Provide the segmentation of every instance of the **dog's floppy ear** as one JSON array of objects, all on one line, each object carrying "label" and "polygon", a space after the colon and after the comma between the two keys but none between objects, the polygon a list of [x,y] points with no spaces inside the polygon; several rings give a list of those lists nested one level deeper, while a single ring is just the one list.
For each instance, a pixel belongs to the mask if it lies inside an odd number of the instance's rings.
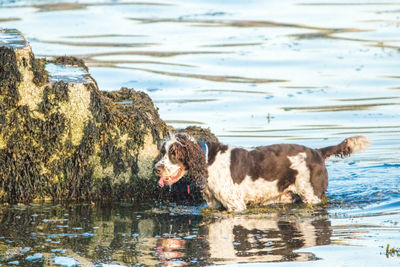
[{"label": "dog's floppy ear", "polygon": [[202,147],[198,145],[194,138],[184,133],[180,133],[175,135],[177,140],[182,146],[184,149],[185,153],[183,162],[185,166],[188,170],[188,177],[195,181],[196,185],[202,189],[205,187],[206,183],[207,175],[206,159]]},{"label": "dog's floppy ear", "polygon": [[174,137],[174,133],[170,130],[169,130],[167,135],[167,139],[172,139]]},{"label": "dog's floppy ear", "polygon": [[166,141],[164,140],[158,143],[158,149],[161,153],[163,149],[164,151],[165,149]]}]

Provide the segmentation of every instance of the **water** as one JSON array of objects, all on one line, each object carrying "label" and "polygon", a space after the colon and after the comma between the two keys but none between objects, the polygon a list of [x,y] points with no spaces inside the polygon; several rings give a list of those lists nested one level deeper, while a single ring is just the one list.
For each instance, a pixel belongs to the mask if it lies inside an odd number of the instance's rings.
[{"label": "water", "polygon": [[83,82],[87,82],[88,80],[87,73],[83,68],[79,67],[63,65],[57,65],[53,63],[50,63],[46,65],[46,70],[48,71],[49,75],[49,81],[52,82],[56,82],[61,81],[75,83]]},{"label": "water", "polygon": [[0,42],[0,46],[4,46],[9,48],[18,49],[26,47],[26,41],[22,38],[18,32],[12,29],[7,29],[1,30],[0,28],[0,33],[1,37]]},{"label": "water", "polygon": [[[218,212],[201,212],[199,207],[155,205],[149,202],[145,205],[131,204],[120,204],[103,207],[88,205],[60,205],[35,203],[30,205],[7,206],[1,207],[1,219],[0,234],[1,250],[0,263],[5,264],[19,263],[24,266],[44,266],[56,264],[70,266],[78,264],[88,266],[105,264],[132,265],[138,264],[143,265],[197,265],[226,264],[252,262],[290,262],[317,261],[317,264],[333,265],[337,263],[346,264],[362,260],[364,256],[369,259],[365,264],[399,265],[398,258],[385,256],[386,243],[397,244],[399,230],[399,203],[363,210],[328,210],[324,208],[308,209],[302,206],[282,206],[259,210],[255,207],[244,214],[229,214]],[[334,253],[341,259],[331,260]]]},{"label": "water", "polygon": [[188,264],[198,265],[282,261],[311,261],[315,264],[334,265],[400,265],[398,257],[385,258],[386,245],[400,248],[399,210],[400,149],[399,120],[400,110],[399,49],[400,3],[383,1],[366,2],[362,1],[245,1],[159,1],[56,1],[0,0],[0,27],[18,29],[24,34],[37,56],[46,57],[72,55],[85,59],[101,90],[113,90],[125,86],[145,91],[154,100],[162,118],[175,127],[194,125],[210,128],[225,143],[247,147],[277,143],[299,143],[316,148],[338,143],[347,136],[362,134],[371,139],[372,145],[367,151],[345,159],[331,159],[327,165],[331,180],[327,191],[329,206],[311,212],[305,207],[284,208],[280,210],[257,210],[256,214],[229,215],[217,213],[201,214],[199,207],[168,207],[155,204],[107,207],[40,205],[2,207],[2,227],[0,243],[3,264],[72,264],[76,261],[84,265],[108,263],[127,265],[138,263],[147,265]]}]

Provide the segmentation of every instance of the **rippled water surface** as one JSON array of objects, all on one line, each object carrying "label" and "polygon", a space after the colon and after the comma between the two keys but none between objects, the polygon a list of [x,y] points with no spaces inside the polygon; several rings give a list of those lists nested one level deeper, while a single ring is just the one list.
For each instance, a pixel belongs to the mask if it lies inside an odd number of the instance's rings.
[{"label": "rippled water surface", "polygon": [[125,86],[145,91],[152,97],[163,119],[175,127],[194,125],[210,128],[225,143],[248,147],[276,143],[299,143],[316,148],[338,143],[347,136],[365,134],[373,144],[367,151],[345,159],[333,159],[328,162],[330,181],[327,194],[329,206],[312,210],[303,207],[276,207],[238,215],[200,212],[201,207],[119,205],[106,207],[52,205],[6,206],[1,208],[0,245],[1,263],[25,265],[123,264],[166,265],[191,264],[195,265],[270,262],[311,261],[305,264],[342,265],[400,265],[398,256],[385,256],[387,246],[400,248],[400,186],[400,119],[400,2],[396,1],[229,1],[108,1],[90,0],[66,1],[0,0],[0,28],[17,28],[26,36],[37,56],[48,57],[70,55],[85,59],[101,90],[113,90]]}]

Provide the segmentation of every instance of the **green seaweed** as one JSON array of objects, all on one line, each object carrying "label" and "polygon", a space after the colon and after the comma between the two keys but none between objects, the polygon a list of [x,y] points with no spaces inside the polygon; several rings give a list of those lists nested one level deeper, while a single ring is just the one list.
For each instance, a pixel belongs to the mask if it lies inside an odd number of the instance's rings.
[{"label": "green seaweed", "polygon": [[[47,63],[46,59],[36,59],[32,52],[30,56],[31,69],[34,75],[33,82],[36,86],[40,87],[49,82],[49,75],[46,69],[45,70],[45,66]],[[26,65],[26,59],[23,58],[23,63],[24,67],[28,67]]]},{"label": "green seaweed", "polygon": [[132,100],[137,93],[135,90],[124,87],[123,87],[118,91],[101,91],[101,94],[107,97],[113,101],[114,102],[120,102]]},{"label": "green seaweed", "polygon": [[[100,161],[103,167],[106,168],[111,165],[113,169],[114,178],[106,177],[101,181],[97,181],[97,192],[102,192],[101,196],[110,191],[118,200],[125,199],[142,199],[150,197],[156,198],[158,196],[153,192],[157,191],[156,180],[155,176],[147,178],[154,181],[149,183],[147,179],[141,179],[138,175],[139,171],[138,162],[139,154],[145,143],[145,135],[151,134],[154,143],[158,143],[166,133],[166,125],[160,118],[157,110],[155,109],[152,101],[147,94],[126,88],[122,88],[118,91],[106,92],[91,91],[91,110],[99,126],[99,138],[104,141],[101,146],[100,157]],[[129,181],[117,181],[115,177],[128,172],[130,177]],[[126,136],[125,145],[120,146],[122,136]],[[120,101],[130,101],[126,104],[115,104]]]},{"label": "green seaweed", "polygon": [[400,256],[400,249],[398,248],[390,247],[390,244],[387,244],[386,249],[386,256],[387,258],[395,256]]},{"label": "green seaweed", "polygon": [[20,97],[18,92],[17,85],[22,81],[22,76],[18,69],[18,66],[15,52],[11,49],[6,47],[0,47],[0,95],[3,99],[2,100],[1,113],[5,112],[4,108],[5,109],[15,107],[18,102]]},{"label": "green seaweed", "polygon": [[196,140],[201,139],[205,141],[216,142],[218,142],[218,138],[208,129],[202,128],[198,126],[188,126],[187,128],[181,129],[176,130],[174,131],[180,132],[184,132],[189,134],[195,138]]},{"label": "green seaweed", "polygon": [[[74,111],[75,117],[71,117],[71,111],[80,106],[73,106],[72,98],[69,84],[64,82],[48,83],[43,60],[35,60],[33,54],[30,61],[23,60],[21,70],[18,68],[18,59],[13,49],[1,48],[0,53],[2,61],[0,65],[1,74],[0,89],[2,98],[0,102],[0,140],[2,144],[0,151],[0,202],[30,202],[35,199],[50,197],[55,200],[69,201],[73,200],[82,201],[101,200],[142,199],[151,195],[156,199],[156,177],[139,178],[139,169],[138,165],[139,155],[145,144],[146,135],[152,136],[153,143],[159,142],[166,132],[166,125],[160,118],[150,98],[144,93],[132,89],[124,88],[114,93],[102,94],[95,83],[86,83],[82,89],[77,89],[80,97],[85,97],[87,90],[90,103],[87,110],[83,107]],[[22,79],[21,71],[28,68],[34,73],[32,82],[37,86],[37,90],[42,90],[37,108],[33,110],[35,105],[17,105],[20,98],[18,89]],[[94,177],[94,171],[98,164],[105,170],[112,165],[112,173],[103,177]],[[56,62],[84,66],[83,61],[62,57]],[[115,104],[116,95],[123,95],[132,102],[125,105]],[[77,119],[82,126],[82,134],[76,128]],[[91,160],[96,157],[100,158],[98,162]],[[88,117],[84,120],[79,121],[82,117]],[[148,180],[154,179],[154,183]]]},{"label": "green seaweed", "polygon": [[49,113],[53,108],[59,104],[59,102],[64,102],[69,100],[68,85],[68,84],[62,81],[58,82],[53,84],[54,85],[49,85],[44,88],[42,101],[40,104],[39,108],[42,113],[45,114]]},{"label": "green seaweed", "polygon": [[48,116],[48,120],[43,120],[32,117],[27,106],[20,106],[10,112],[9,123],[3,133],[7,138],[8,141],[5,148],[0,151],[0,163],[2,167],[0,170],[1,192],[0,201],[13,203],[18,202],[31,202],[36,196],[43,195],[44,186],[49,177],[42,172],[43,163],[47,162],[51,155],[56,152],[59,145],[59,133],[64,131],[65,119],[62,114],[55,113]]},{"label": "green seaweed", "polygon": [[74,66],[81,67],[86,71],[88,72],[88,68],[82,59],[79,59],[75,57],[69,56],[59,56],[61,57],[57,57],[54,61],[55,64],[60,65],[69,65]]}]

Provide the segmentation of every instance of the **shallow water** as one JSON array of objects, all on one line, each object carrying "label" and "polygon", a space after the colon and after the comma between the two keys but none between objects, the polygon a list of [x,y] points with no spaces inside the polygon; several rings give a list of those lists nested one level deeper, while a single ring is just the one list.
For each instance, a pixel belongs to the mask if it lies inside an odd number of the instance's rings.
[{"label": "shallow water", "polygon": [[[367,151],[345,159],[333,159],[328,162],[330,181],[327,194],[329,199],[328,207],[311,213],[302,206],[295,211],[262,211],[257,215],[200,214],[199,207],[125,206],[106,207],[42,205],[2,207],[1,263],[37,264],[74,263],[72,259],[83,264],[117,263],[126,264],[219,264],[302,260],[327,265],[348,265],[359,262],[372,266],[381,261],[386,265],[400,265],[398,257],[386,258],[385,249],[388,243],[393,247],[400,247],[399,215],[400,179],[399,147],[400,81],[399,67],[400,57],[400,3],[383,1],[370,2],[266,1],[188,1],[66,1],[0,0],[0,27],[19,29],[27,38],[37,56],[73,55],[85,59],[101,90],[111,90],[126,86],[145,91],[152,97],[163,119],[177,128],[193,124],[210,128],[223,142],[247,147],[275,143],[299,143],[316,148],[338,143],[347,136],[362,134],[371,139],[372,145]],[[344,256],[339,259],[333,257],[336,253]]]},{"label": "shallow water", "polygon": [[399,203],[362,210],[330,210],[319,207],[312,210],[302,206],[275,206],[262,209],[254,208],[243,214],[229,214],[218,212],[201,212],[201,207],[150,205],[121,204],[104,207],[85,205],[68,205],[38,204],[1,207],[0,246],[1,253],[0,263],[9,265],[38,266],[60,265],[71,266],[79,264],[86,266],[109,264],[120,265],[201,265],[266,262],[300,262],[311,261],[315,264],[351,266],[353,264],[364,262],[363,266],[398,265],[399,258],[385,255],[386,243],[397,244],[399,230]]}]

